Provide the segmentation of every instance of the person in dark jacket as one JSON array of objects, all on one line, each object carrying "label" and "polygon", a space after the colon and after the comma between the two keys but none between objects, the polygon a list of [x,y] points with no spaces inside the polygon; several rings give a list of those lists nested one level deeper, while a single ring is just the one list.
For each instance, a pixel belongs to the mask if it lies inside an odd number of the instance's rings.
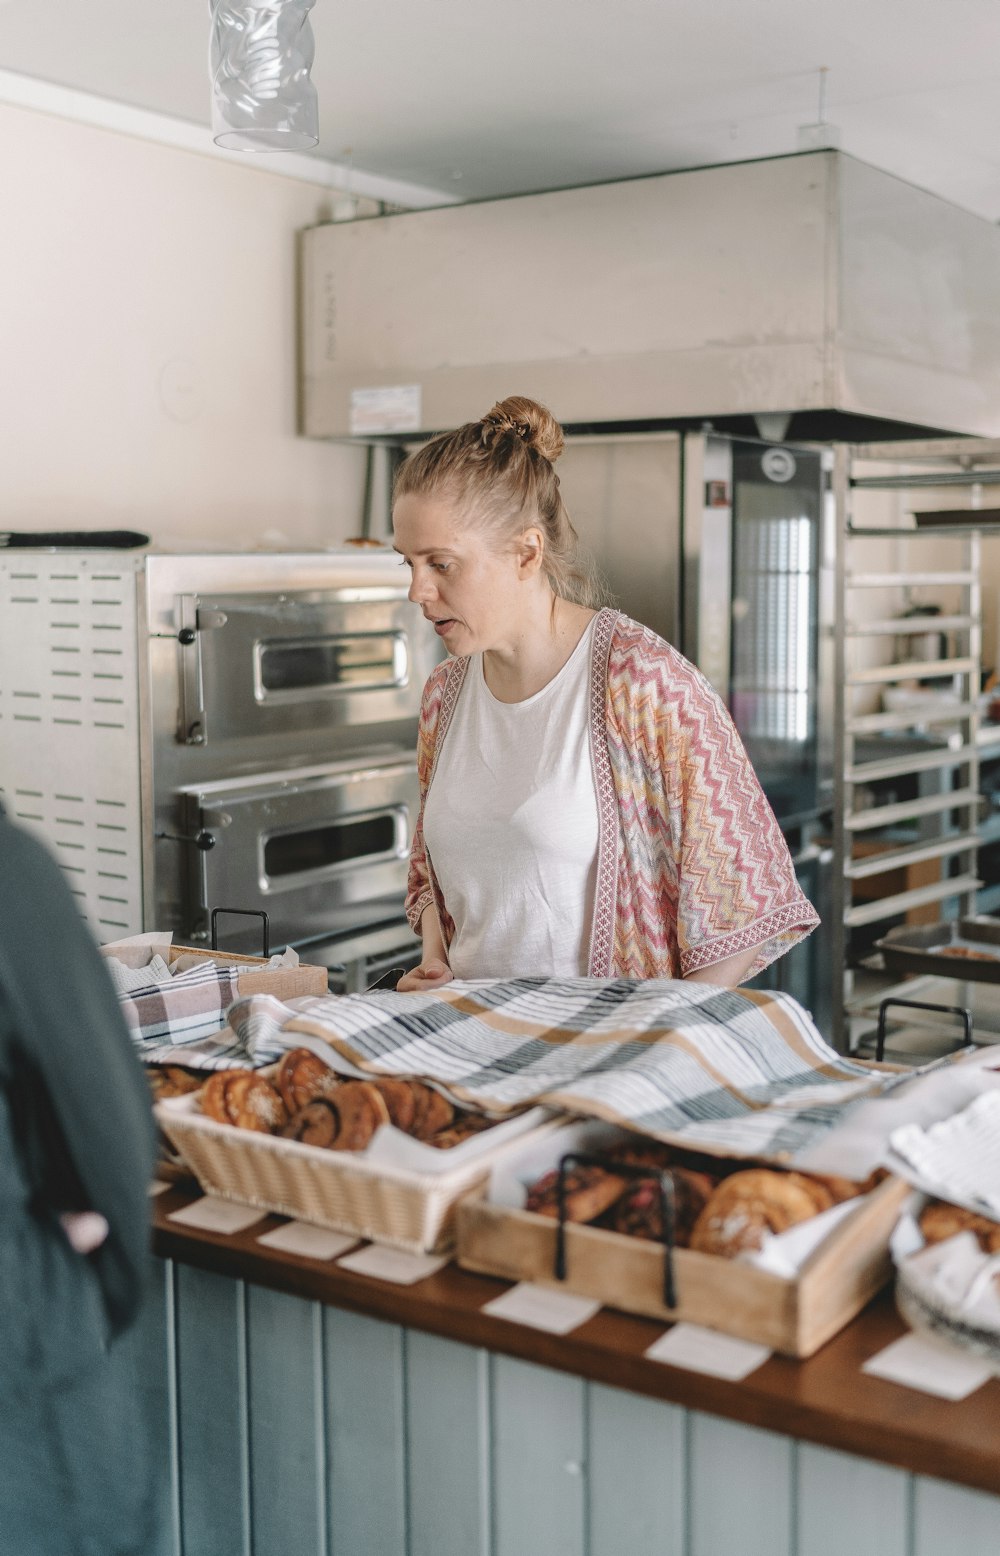
[{"label": "person in dark jacket", "polygon": [[154,1161],[154,1136],[148,1092],[108,976],[57,864],[42,845],[0,813],[0,1550],[13,1556],[143,1556],[152,1549],[157,1467],[151,1461],[144,1402],[130,1385],[114,1344],[140,1312],[149,1273],[149,1187]]}]

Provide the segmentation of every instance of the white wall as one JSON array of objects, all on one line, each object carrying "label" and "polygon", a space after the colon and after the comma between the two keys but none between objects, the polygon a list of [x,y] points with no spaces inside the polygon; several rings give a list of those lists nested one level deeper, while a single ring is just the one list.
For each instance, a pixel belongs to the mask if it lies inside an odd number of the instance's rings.
[{"label": "white wall", "polygon": [[364,457],[357,449],[306,440],[296,435],[296,233],[330,214],[331,191],[260,170],[260,157],[247,167],[24,109],[0,106],[0,529],[127,527],[145,530],[162,544],[246,546],[268,529],[281,529],[293,546],[326,545],[357,531]]}]

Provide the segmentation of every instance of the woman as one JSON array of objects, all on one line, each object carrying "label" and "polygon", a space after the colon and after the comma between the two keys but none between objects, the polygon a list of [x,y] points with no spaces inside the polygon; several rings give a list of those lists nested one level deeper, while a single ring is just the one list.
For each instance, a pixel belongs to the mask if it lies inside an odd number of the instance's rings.
[{"label": "woman", "polygon": [[661,638],[613,609],[595,609],[594,591],[576,558],[576,537],[562,503],[553,464],[564,446],[561,429],[544,406],[514,396],[499,403],[486,417],[433,440],[401,465],[394,492],[394,543],[412,574],[409,598],[419,605],[452,656],[434,670],[423,692],[417,758],[422,802],[411,853],[407,915],[422,940],[422,962],[397,985],[404,992],[431,990],[456,977],[573,976],[694,979],[733,986],[757,973],[816,927],[819,918],[797,885],[787,847],[725,707],[697,670]]},{"label": "woman", "polygon": [[0,809],[0,1335],[0,1550],[21,1556],[140,1556],[157,1548],[158,1483],[163,1467],[154,1458],[148,1402],[137,1387],[135,1357],[113,1340],[136,1321],[151,1270],[148,1193],[155,1153],[149,1094],[109,979],[57,863],[36,840],[7,821]]}]

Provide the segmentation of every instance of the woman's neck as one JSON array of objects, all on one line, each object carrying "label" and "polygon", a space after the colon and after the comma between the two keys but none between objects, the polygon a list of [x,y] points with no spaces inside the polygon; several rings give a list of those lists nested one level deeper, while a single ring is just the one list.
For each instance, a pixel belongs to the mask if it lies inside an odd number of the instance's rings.
[{"label": "woman's neck", "polygon": [[504,647],[484,650],[483,665],[486,683],[491,693],[501,702],[514,703],[523,701],[539,692],[555,677],[567,662],[595,614],[593,610],[555,596],[550,596],[544,610],[532,612]]}]

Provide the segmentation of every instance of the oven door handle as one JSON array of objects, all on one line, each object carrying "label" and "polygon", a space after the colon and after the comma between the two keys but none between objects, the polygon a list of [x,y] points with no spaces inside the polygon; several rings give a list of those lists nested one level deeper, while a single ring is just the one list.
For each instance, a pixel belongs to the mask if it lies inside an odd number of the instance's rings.
[{"label": "oven door handle", "polygon": [[187,745],[200,746],[206,744],[208,736],[204,702],[201,636],[202,632],[221,629],[227,624],[228,617],[225,611],[200,606],[197,595],[180,595],[177,608],[179,657],[180,704],[179,709],[178,741]]}]

